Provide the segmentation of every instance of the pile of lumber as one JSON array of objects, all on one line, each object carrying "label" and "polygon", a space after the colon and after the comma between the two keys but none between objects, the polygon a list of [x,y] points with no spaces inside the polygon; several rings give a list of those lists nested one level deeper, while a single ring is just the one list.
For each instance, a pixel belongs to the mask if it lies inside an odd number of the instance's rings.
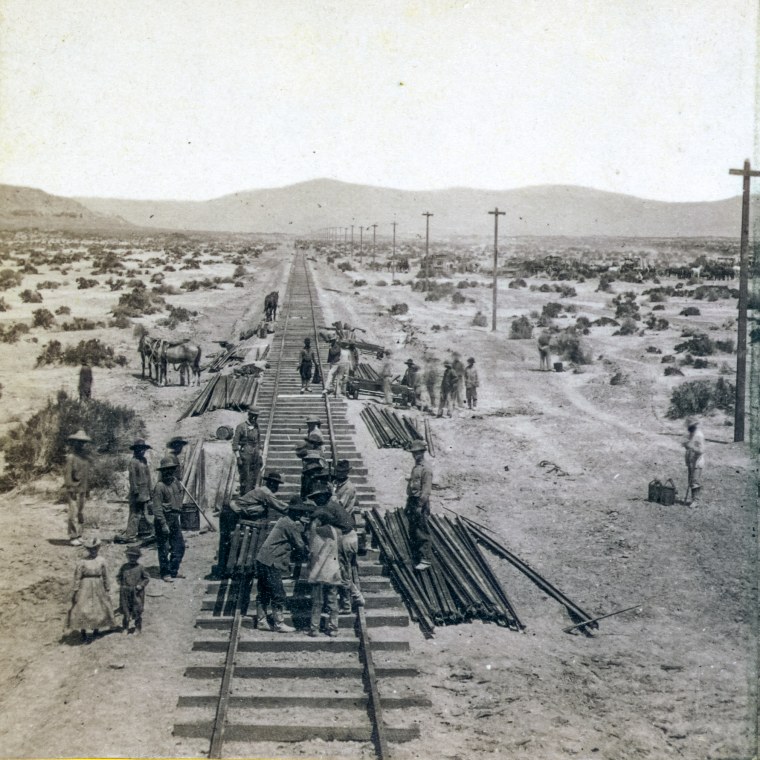
[{"label": "pile of lumber", "polygon": [[376,370],[369,364],[364,362],[360,362],[357,367],[354,373],[355,378],[381,383],[382,379]]},{"label": "pile of lumber", "polygon": [[408,449],[414,440],[424,440],[431,455],[435,457],[435,449],[429,422],[426,418],[422,420],[404,415],[400,415],[390,409],[374,405],[367,405],[360,414],[374,440],[379,448],[401,448]]},{"label": "pile of lumber", "polygon": [[229,505],[236,488],[236,460],[232,455],[228,461],[224,464],[211,506],[215,512],[219,512],[224,505]]},{"label": "pile of lumber", "polygon": [[198,439],[190,444],[183,450],[181,459],[182,471],[181,481],[188,493],[183,490],[184,503],[193,505],[193,499],[201,508],[205,508],[206,495],[205,490],[206,486],[205,473],[205,459],[202,439]]},{"label": "pile of lumber", "polygon": [[234,375],[216,375],[209,380],[198,396],[194,399],[179,419],[191,416],[198,416],[219,409],[243,410],[254,406],[258,387],[258,379],[251,375],[238,376]]}]

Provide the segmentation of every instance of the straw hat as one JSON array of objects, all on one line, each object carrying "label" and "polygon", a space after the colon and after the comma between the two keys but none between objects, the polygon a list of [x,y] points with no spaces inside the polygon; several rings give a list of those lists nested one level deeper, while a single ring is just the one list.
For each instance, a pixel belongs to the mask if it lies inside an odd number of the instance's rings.
[{"label": "straw hat", "polygon": [[280,474],[277,472],[271,471],[264,476],[263,480],[266,482],[275,482],[281,485],[284,481]]},{"label": "straw hat", "polygon": [[125,552],[126,556],[131,557],[139,557],[143,555],[139,547],[128,547]]},{"label": "straw hat", "polygon": [[90,442],[93,440],[87,435],[82,428],[75,433],[67,437],[67,440],[71,441]]},{"label": "straw hat", "polygon": [[351,465],[349,461],[345,459],[342,459],[337,461],[336,468],[336,474],[342,474],[347,475],[351,470]]},{"label": "straw hat", "polygon": [[145,440],[141,438],[137,438],[133,444],[128,447],[132,450],[135,450],[139,448],[144,449],[151,449],[152,447],[148,444],[147,444]]},{"label": "straw hat", "polygon": [[309,493],[307,498],[312,499],[317,496],[325,495],[332,496],[331,491],[327,487],[319,485],[315,487],[313,491]]},{"label": "straw hat", "polygon": [[83,542],[83,547],[87,549],[95,549],[100,547],[101,543],[100,539],[96,536],[92,536]]},{"label": "straw hat", "polygon": [[177,469],[178,465],[176,461],[175,461],[173,457],[163,457],[160,461],[160,463],[157,468],[159,470]]},{"label": "straw hat", "polygon": [[168,440],[166,446],[168,447],[177,444],[188,445],[189,441],[180,436],[174,436]]}]

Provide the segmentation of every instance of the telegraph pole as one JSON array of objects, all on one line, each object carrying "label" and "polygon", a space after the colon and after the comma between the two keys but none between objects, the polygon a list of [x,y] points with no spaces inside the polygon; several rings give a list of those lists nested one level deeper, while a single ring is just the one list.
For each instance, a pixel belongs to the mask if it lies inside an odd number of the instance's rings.
[{"label": "telegraph pole", "polygon": [[363,251],[363,226],[360,225],[359,229],[360,231],[360,242],[359,259],[360,263],[362,261]]},{"label": "telegraph pole", "polygon": [[395,280],[396,262],[396,231],[397,221],[392,222],[393,231],[392,254],[392,281]]},{"label": "telegraph pole", "polygon": [[496,207],[494,211],[489,211],[488,215],[494,215],[494,220],[495,224],[494,231],[494,249],[493,266],[492,321],[492,331],[496,331],[497,327],[497,283],[498,261],[498,217],[506,213],[500,210]]},{"label": "telegraph pole", "polygon": [[350,246],[350,257],[353,262],[354,252],[354,226],[352,223],[351,227]]},{"label": "telegraph pole", "polygon": [[426,229],[425,252],[425,259],[424,263],[425,275],[425,290],[429,290],[429,218],[434,215],[429,212],[424,212],[422,215],[426,217]]},{"label": "telegraph pole", "polygon": [[730,169],[729,174],[743,176],[743,186],[740,249],[740,281],[738,307],[737,340],[737,357],[734,438],[735,443],[744,441],[746,383],[748,275],[749,216],[750,212],[750,177],[760,177],[760,171],[752,171],[748,158],[744,163],[743,169]]},{"label": "telegraph pole", "polygon": [[376,223],[372,225],[371,225],[373,229],[373,241],[372,256],[372,260],[373,266],[375,262],[376,248],[376,229],[378,225]]}]

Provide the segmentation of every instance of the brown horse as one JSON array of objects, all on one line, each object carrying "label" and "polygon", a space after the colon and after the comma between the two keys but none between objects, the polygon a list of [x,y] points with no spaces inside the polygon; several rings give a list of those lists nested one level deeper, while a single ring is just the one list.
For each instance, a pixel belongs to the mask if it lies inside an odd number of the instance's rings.
[{"label": "brown horse", "polygon": [[168,365],[172,364],[175,369],[179,369],[180,377],[180,385],[189,384],[189,371],[192,367],[193,377],[196,385],[200,385],[200,371],[201,351],[200,347],[187,342],[174,345],[165,344],[161,357],[160,367],[161,371],[159,383],[163,385],[167,385],[167,375]]}]

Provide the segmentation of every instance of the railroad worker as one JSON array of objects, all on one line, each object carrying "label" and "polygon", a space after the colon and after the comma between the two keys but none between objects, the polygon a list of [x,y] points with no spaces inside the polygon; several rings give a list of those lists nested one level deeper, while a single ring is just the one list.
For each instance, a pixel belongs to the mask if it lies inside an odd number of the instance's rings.
[{"label": "railroad worker", "polygon": [[334,393],[336,398],[340,395],[345,397],[346,389],[346,385],[352,366],[352,355],[350,347],[345,348],[341,348],[341,353],[333,379],[334,383]]},{"label": "railroad worker", "polygon": [[407,368],[401,380],[401,384],[407,386],[412,387],[412,366],[414,365],[414,361],[410,358],[405,361]]},{"label": "railroad worker", "polygon": [[448,360],[444,362],[444,372],[441,380],[440,391],[440,398],[438,412],[438,417],[443,417],[444,408],[446,409],[448,417],[452,417],[458,383],[458,378],[452,367],[452,363]]},{"label": "railroad worker", "polygon": [[322,524],[333,526],[338,532],[338,551],[340,570],[340,586],[341,612],[351,612],[351,604],[357,606],[364,606],[364,600],[359,588],[356,556],[358,551],[358,538],[355,528],[353,516],[346,511],[325,483],[318,483],[308,497],[316,506],[312,519],[320,520]]},{"label": "railroad worker", "polygon": [[393,368],[391,359],[392,353],[389,349],[384,352],[384,360],[381,368],[380,375],[382,379],[384,399],[384,404],[391,406],[393,405],[392,385],[393,377]]},{"label": "railroad worker", "polygon": [[316,417],[311,417],[306,420],[307,428],[306,438],[309,443],[309,437],[314,433],[313,440],[318,436],[322,445],[324,441],[321,429],[321,420]]},{"label": "railroad worker", "polygon": [[540,371],[546,370],[550,372],[551,368],[550,363],[551,358],[550,337],[547,332],[543,332],[539,337],[537,342],[540,360]]},{"label": "railroad worker", "polygon": [[125,532],[120,536],[115,537],[118,543],[130,543],[137,540],[141,517],[148,521],[149,513],[149,506],[152,495],[152,481],[150,469],[145,455],[148,449],[153,448],[139,437],[129,448],[133,451],[133,456],[128,465],[128,475],[129,491],[128,495],[129,513],[127,526]]},{"label": "railroad worker", "polygon": [[93,374],[92,369],[85,359],[80,367],[78,385],[79,402],[87,401],[91,399],[91,395],[93,382]]},{"label": "railroad worker", "polygon": [[425,369],[423,375],[425,384],[427,388],[430,399],[431,411],[433,411],[437,405],[439,396],[440,378],[438,363],[437,359],[429,356],[425,361]]},{"label": "railroad worker", "polygon": [[329,637],[338,637],[339,617],[338,589],[341,583],[341,573],[339,555],[340,533],[336,528],[315,515],[312,520],[309,531],[309,558],[307,580],[311,587],[311,611],[309,636],[318,637],[323,610],[327,613],[326,632]]},{"label": "railroad worker", "polygon": [[183,500],[183,493],[176,477],[177,466],[173,459],[164,456],[159,464],[160,480],[156,485],[153,492],[153,504],[154,522],[160,575],[163,581],[170,583],[176,578],[184,578],[179,572],[181,562],[185,552],[185,544],[180,523]]},{"label": "railroad worker", "polygon": [[687,467],[688,481],[688,489],[691,494],[690,506],[699,506],[699,501],[704,463],[704,451],[705,439],[698,420],[690,419],[687,423],[689,438],[684,444],[685,452],[685,462]]},{"label": "railroad worker", "polygon": [[304,346],[300,352],[298,369],[301,379],[301,388],[300,393],[310,392],[310,385],[316,359],[315,353],[311,346],[311,341],[309,337],[304,338]]},{"label": "railroad worker", "polygon": [[247,410],[247,419],[241,422],[236,426],[232,441],[232,450],[235,454],[238,469],[240,494],[243,495],[254,488],[263,463],[260,447],[260,430],[258,424],[259,409],[252,407]]},{"label": "railroad worker", "polygon": [[[286,508],[287,513],[279,518],[259,549],[256,556],[257,581],[256,616],[256,628],[262,630],[271,630],[279,632],[291,632],[295,629],[284,623],[284,611],[287,598],[283,583],[283,575],[289,572],[291,554],[294,550],[302,554],[305,550],[303,535],[303,526],[297,521],[300,516],[311,509],[308,505],[288,504]],[[272,611],[272,623],[268,622],[267,613],[270,604]]]},{"label": "railroad worker", "polygon": [[313,490],[314,483],[317,478],[325,473],[329,472],[327,463],[323,458],[321,452],[316,450],[310,450],[305,456],[303,460],[300,495],[303,499],[307,498],[309,493]]},{"label": "railroad worker", "polygon": [[255,487],[243,495],[235,498],[228,504],[224,504],[219,522],[219,544],[217,557],[216,576],[225,577],[232,537],[235,527],[241,519],[251,521],[265,525],[270,517],[283,514],[286,510],[286,504],[275,496],[284,480],[279,473],[272,471],[266,473],[260,485]]},{"label": "railroad worker", "polygon": [[[138,562],[142,551],[137,547],[129,547],[126,551],[127,562],[121,566],[117,578],[120,590],[119,596],[120,600],[119,611],[124,619],[122,625],[124,633],[131,633],[134,629],[138,634],[142,628],[142,617],[144,606],[145,588],[149,582],[150,577],[144,567]],[[130,619],[134,619],[134,628],[130,629]]]},{"label": "railroad worker", "polygon": [[419,440],[414,440],[410,446],[409,450],[414,459],[414,463],[407,486],[407,497],[405,512],[409,523],[410,539],[416,570],[426,570],[431,566],[432,554],[430,529],[428,524],[430,513],[430,497],[432,489],[432,468],[425,462],[424,457],[427,447],[425,443]]},{"label": "railroad worker", "polygon": [[420,367],[415,364],[414,383],[413,387],[415,403],[418,408],[424,412],[434,412],[431,399],[426,382],[425,374]]},{"label": "railroad worker", "polygon": [[467,361],[467,366],[464,371],[464,379],[467,404],[469,409],[475,409],[477,406],[477,389],[479,386],[479,380],[477,368],[475,366],[475,359],[471,356]]},{"label": "railroad worker", "polygon": [[177,464],[177,469],[175,476],[178,480],[182,481],[183,471],[183,465],[180,459],[184,448],[188,443],[189,441],[180,436],[174,436],[167,441],[165,455],[164,456],[173,460]]},{"label": "railroad worker", "polygon": [[91,463],[85,446],[93,440],[81,429],[66,439],[71,449],[66,458],[63,471],[64,491],[68,508],[68,538],[72,546],[82,546],[82,532],[84,521],[84,511],[89,489],[89,478]]},{"label": "railroad worker", "polygon": [[113,628],[115,624],[113,613],[113,605],[110,598],[110,581],[106,560],[99,554],[100,540],[93,535],[83,543],[88,555],[77,562],[74,575],[74,582],[71,605],[67,618],[67,628],[80,630],[81,638],[86,641],[88,629],[93,631],[93,636],[97,636],[100,630]]},{"label": "railroad worker", "polygon": [[339,363],[341,359],[341,348],[337,337],[333,337],[328,350],[327,359],[328,371],[327,376],[324,380],[322,395],[327,395],[333,386],[334,379],[337,372]]},{"label": "railroad worker", "polygon": [[465,367],[461,359],[460,352],[454,351],[452,355],[452,368],[457,377],[457,383],[455,389],[455,399],[457,407],[464,407],[465,389],[464,375]]},{"label": "railroad worker", "polygon": [[335,473],[333,477],[334,489],[333,495],[347,513],[355,519],[356,515],[359,511],[357,494],[355,486],[349,479],[351,468],[350,462],[346,459],[339,459],[336,464]]}]

